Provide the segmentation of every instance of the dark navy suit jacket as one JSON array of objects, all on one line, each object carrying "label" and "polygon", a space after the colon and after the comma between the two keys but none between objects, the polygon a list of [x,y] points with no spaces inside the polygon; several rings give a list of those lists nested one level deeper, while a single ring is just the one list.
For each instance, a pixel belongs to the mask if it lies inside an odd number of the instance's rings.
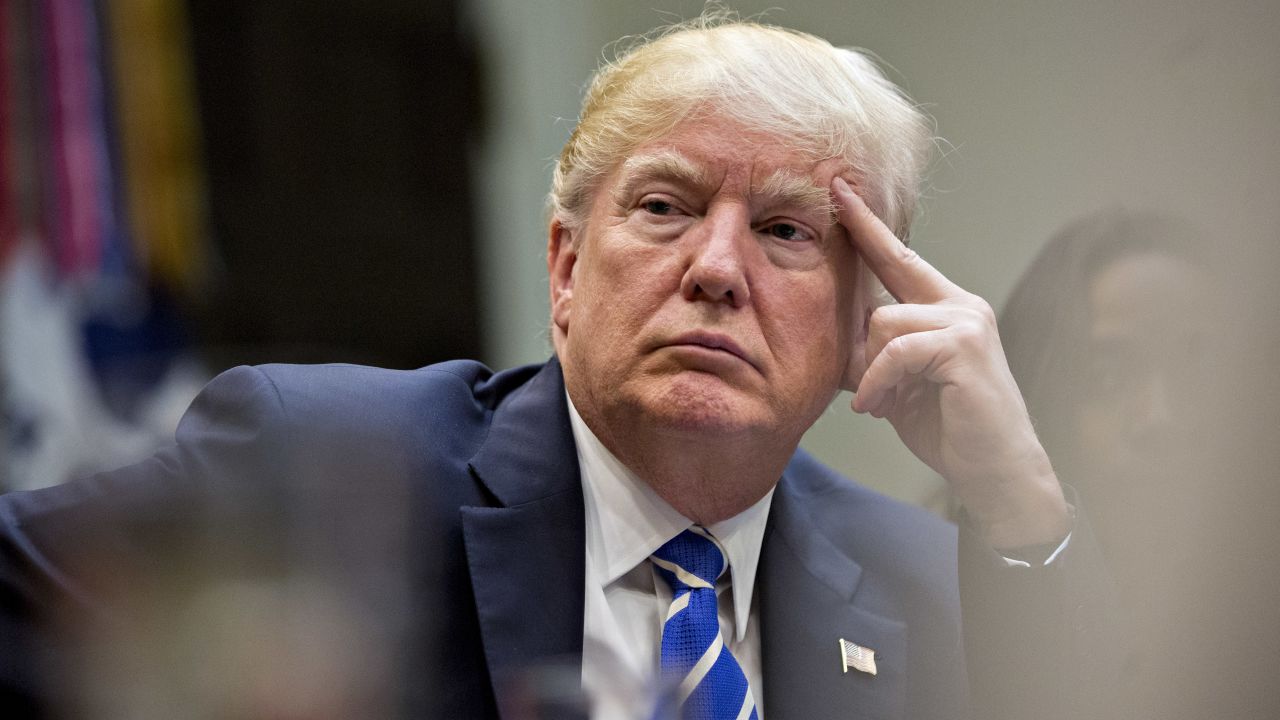
[{"label": "dark navy suit jacket", "polygon": [[[532,667],[564,667],[576,679],[583,644],[584,514],[580,479],[559,364],[555,361],[494,374],[475,362],[455,361],[407,372],[338,365],[241,367],[218,376],[198,397],[178,428],[175,445],[143,463],[51,489],[0,497],[0,628],[6,648],[0,670],[5,701],[34,711],[57,698],[74,667],[63,658],[77,645],[48,621],[53,616],[89,624],[118,622],[122,577],[133,583],[167,578],[197,556],[218,573],[268,573],[281,561],[319,569],[354,589],[353,602],[380,619],[370,631],[396,644],[399,674],[392,682],[406,716],[420,717],[511,717],[528,699]],[[757,590],[763,646],[764,710],[770,720],[829,718],[944,720],[971,717],[1055,716],[1079,711],[1074,699],[1098,670],[1090,660],[1105,611],[1089,539],[1078,527],[1070,552],[1045,569],[1012,569],[952,524],[862,488],[798,450],[777,486],[763,543]],[[840,670],[840,637],[876,650],[878,675]]]}]

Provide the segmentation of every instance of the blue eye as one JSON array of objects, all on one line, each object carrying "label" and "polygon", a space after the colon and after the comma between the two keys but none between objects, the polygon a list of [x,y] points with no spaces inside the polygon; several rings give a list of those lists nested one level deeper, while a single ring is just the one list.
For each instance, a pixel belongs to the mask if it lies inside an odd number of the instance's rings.
[{"label": "blue eye", "polygon": [[667,215],[674,209],[670,203],[660,200],[650,200],[643,203],[642,207],[648,212],[655,215]]}]

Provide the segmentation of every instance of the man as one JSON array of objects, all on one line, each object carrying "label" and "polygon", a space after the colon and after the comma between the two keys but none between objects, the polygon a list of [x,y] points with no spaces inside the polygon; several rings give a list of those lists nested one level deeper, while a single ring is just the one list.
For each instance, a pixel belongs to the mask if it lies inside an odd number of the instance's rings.
[{"label": "man", "polygon": [[[1007,369],[989,306],[957,287],[903,245],[930,139],[924,117],[862,56],[807,35],[746,23],[697,22],[636,47],[597,74],[554,174],[548,253],[555,357],[545,365],[495,374],[472,362],[453,362],[405,373],[346,366],[240,368],[212,381],[179,427],[175,448],[145,463],[63,488],[4,499],[0,558],[8,632],[14,647],[54,657],[51,668],[73,675],[36,615],[94,626],[127,596],[119,577],[160,577],[179,562],[155,552],[156,536],[180,538],[220,571],[244,572],[227,547],[304,547],[289,558],[338,578],[343,607],[376,608],[369,641],[332,648],[331,657],[372,657],[410,671],[345,693],[312,683],[362,714],[391,687],[394,711],[440,717],[519,716],[550,694],[544,669],[566,662],[602,716],[651,717],[658,706],[691,717],[801,717],[938,718],[1016,716],[1034,699],[1037,717],[1075,709],[1059,691],[1088,685],[1089,631],[1102,596],[1089,581],[1090,541],[1072,515]],[[962,644],[954,527],[850,484],[797,449],[800,438],[842,387],[858,391],[852,409],[890,420],[908,447],[950,482],[970,517],[961,535],[966,601]],[[53,692],[47,675],[10,664],[7,689],[26,703]],[[288,698],[288,680],[269,674],[261,684]],[[146,595],[148,609],[187,605]],[[304,528],[282,539],[272,532],[282,524]],[[902,304],[882,304],[880,284]],[[394,644],[391,654],[359,648]]]}]

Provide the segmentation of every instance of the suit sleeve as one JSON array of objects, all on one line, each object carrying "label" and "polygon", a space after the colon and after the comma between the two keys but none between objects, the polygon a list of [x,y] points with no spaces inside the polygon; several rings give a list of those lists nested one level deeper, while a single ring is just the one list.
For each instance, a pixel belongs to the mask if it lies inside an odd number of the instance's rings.
[{"label": "suit sleeve", "polygon": [[976,717],[1009,720],[1099,717],[1111,695],[1109,687],[1124,652],[1118,643],[1116,594],[1083,509],[1079,510],[1069,546],[1049,565],[1029,568],[1012,567],[982,539],[964,518],[960,524],[959,551],[961,598],[966,660]]},{"label": "suit sleeve", "polygon": [[218,532],[229,514],[251,529],[253,520],[283,500],[258,480],[271,471],[275,448],[282,444],[282,407],[271,381],[257,369],[240,367],[220,375],[206,386],[180,422],[173,445],[137,464],[43,490],[11,493],[0,498],[0,705],[16,710],[10,717],[36,717],[67,712],[64,703],[78,683],[76,660],[87,640],[131,620],[131,607],[180,594],[180,586],[154,591],[151,579],[187,577],[192,558],[215,560],[231,546],[255,543],[253,531],[229,536]]}]

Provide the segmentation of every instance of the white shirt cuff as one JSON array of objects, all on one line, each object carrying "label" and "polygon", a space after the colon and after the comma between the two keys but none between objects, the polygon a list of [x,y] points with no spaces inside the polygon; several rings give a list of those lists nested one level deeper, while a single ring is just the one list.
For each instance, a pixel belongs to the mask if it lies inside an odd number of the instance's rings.
[{"label": "white shirt cuff", "polygon": [[[1041,566],[1048,566],[1066,549],[1071,539],[1072,533],[1070,532],[1058,546],[1041,564]],[[1001,555],[1002,558],[1009,567],[1021,567],[1028,568],[1032,567],[1031,563],[1023,560],[1015,559]]]}]

